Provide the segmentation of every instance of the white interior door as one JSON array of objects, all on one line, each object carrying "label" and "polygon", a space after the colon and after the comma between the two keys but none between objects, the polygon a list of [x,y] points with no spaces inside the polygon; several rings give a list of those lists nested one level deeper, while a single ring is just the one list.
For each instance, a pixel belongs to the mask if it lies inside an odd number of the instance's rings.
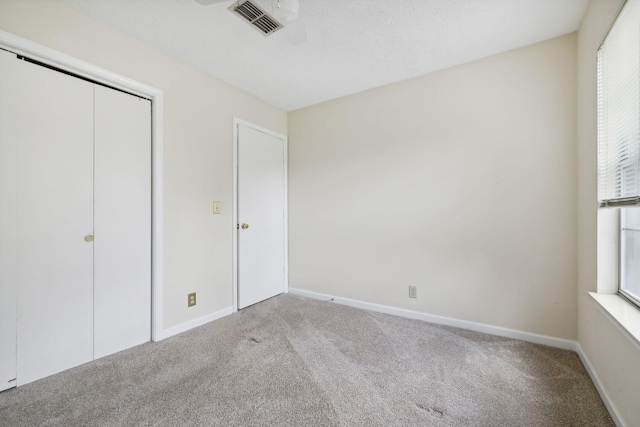
[{"label": "white interior door", "polygon": [[238,204],[237,211],[240,227],[237,231],[238,235],[238,308],[243,308],[279,294],[285,291],[285,201],[284,140],[244,125],[238,125]]},{"label": "white interior door", "polygon": [[94,337],[95,359],[149,341],[151,331],[151,101],[108,88],[96,85],[95,90],[95,180],[94,303]]},{"label": "white interior door", "polygon": [[[93,232],[93,84],[13,58],[2,63],[2,140],[1,145],[15,156],[15,166],[10,169],[13,176],[3,183],[3,212],[12,212],[2,216],[3,235],[9,225],[16,233],[8,238],[13,239],[15,252],[2,260],[3,268],[8,267],[8,277],[3,277],[2,289],[18,285],[17,292],[17,384],[23,384],[93,360],[93,245],[84,239]],[[17,280],[11,284],[5,278]]]}]

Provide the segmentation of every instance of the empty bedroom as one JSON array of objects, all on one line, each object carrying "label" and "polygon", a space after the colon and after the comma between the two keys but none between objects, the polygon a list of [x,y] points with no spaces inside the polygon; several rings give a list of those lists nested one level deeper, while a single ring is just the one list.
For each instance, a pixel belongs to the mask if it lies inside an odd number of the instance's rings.
[{"label": "empty bedroom", "polygon": [[640,0],[0,0],[0,426],[640,426]]}]

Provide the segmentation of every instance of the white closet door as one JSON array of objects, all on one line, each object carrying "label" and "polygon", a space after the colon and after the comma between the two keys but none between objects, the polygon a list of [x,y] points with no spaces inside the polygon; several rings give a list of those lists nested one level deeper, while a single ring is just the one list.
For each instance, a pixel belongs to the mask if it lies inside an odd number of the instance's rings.
[{"label": "white closet door", "polygon": [[151,110],[150,101],[97,85],[95,89],[95,261],[95,322],[94,331],[95,359],[149,341],[151,332]]},{"label": "white closet door", "polygon": [[[93,84],[16,59],[3,63],[1,72],[3,81],[2,146],[9,150],[15,150],[15,182],[7,181],[3,187],[3,211],[15,212],[15,274],[9,279],[16,279],[19,284],[17,291],[17,378],[20,385],[93,360],[93,244],[84,239],[93,232]],[[13,263],[11,256],[2,262]]]},{"label": "white closet door", "polygon": [[17,218],[17,146],[13,132],[14,128],[10,124],[10,112],[15,101],[15,95],[12,82],[9,77],[15,74],[15,70],[11,68],[17,60],[16,55],[0,50],[0,74],[7,77],[0,79],[0,391],[16,386],[16,333],[17,273],[16,266]]}]

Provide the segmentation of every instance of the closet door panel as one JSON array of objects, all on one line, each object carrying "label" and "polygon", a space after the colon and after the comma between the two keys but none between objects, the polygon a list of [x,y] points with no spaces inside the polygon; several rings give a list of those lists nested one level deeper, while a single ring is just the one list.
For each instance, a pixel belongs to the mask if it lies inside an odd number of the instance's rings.
[{"label": "closet door panel", "polygon": [[9,118],[3,119],[4,131],[12,144],[17,145],[17,232],[16,263],[18,287],[17,296],[17,356],[18,386],[93,360],[93,244],[84,238],[93,232],[93,84],[29,63],[17,60],[17,71],[10,77],[11,87],[8,96],[15,100]]},{"label": "closet door panel", "polygon": [[151,332],[151,108],[150,101],[114,90],[96,85],[95,90],[95,269],[95,323],[94,350],[97,358],[149,341]]},{"label": "closet door panel", "polygon": [[6,78],[0,78],[0,391],[16,386],[16,313],[17,291],[16,249],[17,241],[17,145],[12,134],[11,117],[16,94],[11,81],[18,72],[16,55],[0,50],[0,74]]}]

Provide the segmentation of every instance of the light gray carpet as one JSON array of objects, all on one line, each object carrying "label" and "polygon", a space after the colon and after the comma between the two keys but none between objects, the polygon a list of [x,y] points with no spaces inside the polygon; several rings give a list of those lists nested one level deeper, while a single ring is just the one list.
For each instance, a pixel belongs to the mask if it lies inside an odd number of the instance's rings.
[{"label": "light gray carpet", "polygon": [[614,425],[576,353],[523,342],[366,311],[289,295],[281,295],[225,318],[158,343],[146,344],[0,394],[0,426],[138,426],[513,426],[607,426]]}]

